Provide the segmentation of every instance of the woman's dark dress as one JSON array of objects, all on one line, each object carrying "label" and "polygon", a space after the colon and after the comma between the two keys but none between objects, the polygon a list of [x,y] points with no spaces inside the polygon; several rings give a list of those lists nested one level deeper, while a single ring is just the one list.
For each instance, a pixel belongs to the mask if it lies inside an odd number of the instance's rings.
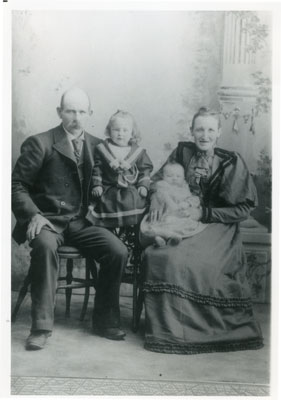
[{"label": "woman's dark dress", "polygon": [[[144,254],[146,277],[144,285],[146,318],[145,348],[156,352],[190,354],[194,353],[254,349],[262,347],[262,337],[260,327],[254,318],[249,287],[246,276],[247,268],[244,257],[239,229],[239,221],[246,219],[250,211],[256,204],[256,191],[245,163],[238,154],[215,148],[215,156],[219,165],[207,182],[201,182],[200,187],[203,198],[203,222],[209,224],[204,231],[184,240],[177,246],[167,246],[162,248],[148,247]],[[195,144],[188,142],[181,142],[169,158],[182,164],[188,177],[188,165],[196,151]],[[155,177],[157,179],[161,177],[162,168]]]}]

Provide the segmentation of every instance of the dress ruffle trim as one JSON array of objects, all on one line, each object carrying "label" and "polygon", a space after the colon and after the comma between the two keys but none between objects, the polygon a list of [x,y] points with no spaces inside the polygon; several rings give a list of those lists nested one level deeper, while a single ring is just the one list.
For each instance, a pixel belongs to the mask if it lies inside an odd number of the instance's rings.
[{"label": "dress ruffle trim", "polygon": [[209,305],[219,307],[232,307],[247,308],[252,307],[252,302],[250,298],[222,298],[211,296],[204,295],[191,292],[185,290],[179,286],[172,284],[161,282],[156,283],[148,281],[144,283],[143,290],[146,293],[152,292],[153,293],[169,293],[177,296],[183,298],[193,301],[197,303]]},{"label": "dress ruffle trim", "polygon": [[263,342],[262,338],[255,338],[253,339],[249,339],[238,341],[229,342],[207,343],[202,344],[194,343],[179,344],[175,343],[168,343],[163,344],[161,343],[145,341],[144,348],[150,351],[159,352],[159,353],[188,354],[208,353],[217,352],[228,352],[244,350],[255,350],[259,349],[263,347]]}]

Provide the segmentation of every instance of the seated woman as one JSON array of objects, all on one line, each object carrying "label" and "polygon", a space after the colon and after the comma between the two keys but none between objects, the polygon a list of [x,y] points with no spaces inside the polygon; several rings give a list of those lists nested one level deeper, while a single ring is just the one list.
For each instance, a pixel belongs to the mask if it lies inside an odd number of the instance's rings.
[{"label": "seated woman", "polygon": [[[144,253],[144,264],[146,275],[144,284],[146,319],[145,348],[157,352],[186,354],[254,349],[262,348],[263,344],[261,330],[253,314],[250,291],[246,276],[247,267],[242,249],[242,244],[239,228],[239,222],[245,220],[257,203],[256,190],[246,165],[239,154],[215,147],[221,132],[221,128],[218,114],[202,107],[193,117],[191,131],[195,142],[180,142],[167,161],[180,163],[184,167],[186,180],[189,184],[191,193],[200,197],[202,206],[189,208],[189,215],[196,221],[200,221],[208,225],[203,231],[182,240],[177,246],[147,247]],[[163,210],[153,208],[153,185],[152,196],[149,216],[151,220],[161,220]],[[154,177],[154,183],[162,179],[164,165]]]}]

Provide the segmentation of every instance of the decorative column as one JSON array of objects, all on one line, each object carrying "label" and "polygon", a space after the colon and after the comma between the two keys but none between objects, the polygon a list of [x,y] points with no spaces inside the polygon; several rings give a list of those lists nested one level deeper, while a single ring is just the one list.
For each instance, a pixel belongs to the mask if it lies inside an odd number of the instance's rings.
[{"label": "decorative column", "polygon": [[220,88],[218,94],[222,117],[222,127],[224,133],[219,141],[222,146],[230,149],[239,151],[245,159],[249,159],[250,155],[248,155],[251,138],[255,133],[254,114],[254,109],[256,101],[257,91],[256,87],[251,84],[252,78],[251,74],[256,71],[255,61],[256,58],[255,51],[251,50],[251,39],[249,33],[246,28],[247,24],[247,19],[242,12],[225,12],[225,19],[224,34],[222,83]]},{"label": "decorative column", "polygon": [[[256,62],[256,51],[261,48],[259,32],[266,36],[264,25],[260,24],[258,17],[250,12],[233,11],[225,14],[222,82],[218,94],[221,111],[222,129],[223,133],[218,144],[229,150],[236,150],[242,155],[251,171],[255,171],[256,160],[255,145],[261,129],[258,125],[260,121],[257,117],[258,112],[257,101],[259,97],[259,92],[256,85],[252,85],[253,77],[260,76]],[[248,268],[247,276],[251,290],[252,301],[266,303],[270,298],[270,236],[266,227],[260,224],[252,215],[240,224],[244,249],[247,258]],[[255,119],[257,123],[257,133],[256,135]]]}]

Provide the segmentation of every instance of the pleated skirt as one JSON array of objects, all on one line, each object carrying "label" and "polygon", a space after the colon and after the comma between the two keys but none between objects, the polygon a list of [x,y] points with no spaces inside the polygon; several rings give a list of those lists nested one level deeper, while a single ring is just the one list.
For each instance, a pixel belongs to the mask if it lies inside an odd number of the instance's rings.
[{"label": "pleated skirt", "polygon": [[145,339],[145,348],[152,351],[167,353],[187,354],[254,349],[262,348],[263,344],[261,329],[254,315],[247,276],[247,266],[243,252],[240,232],[237,224],[215,224],[209,224],[205,230],[194,236],[185,239],[177,246],[167,246],[162,248],[148,247],[144,254],[145,281],[144,285],[146,318]]},{"label": "pleated skirt", "polygon": [[147,208],[147,199],[140,196],[135,186],[130,186],[127,188],[120,188],[116,186],[109,186],[111,187],[106,187],[104,192],[100,199],[99,199],[89,207],[89,210],[86,217],[92,224],[103,227],[112,228],[134,225],[138,224],[141,220]]}]

